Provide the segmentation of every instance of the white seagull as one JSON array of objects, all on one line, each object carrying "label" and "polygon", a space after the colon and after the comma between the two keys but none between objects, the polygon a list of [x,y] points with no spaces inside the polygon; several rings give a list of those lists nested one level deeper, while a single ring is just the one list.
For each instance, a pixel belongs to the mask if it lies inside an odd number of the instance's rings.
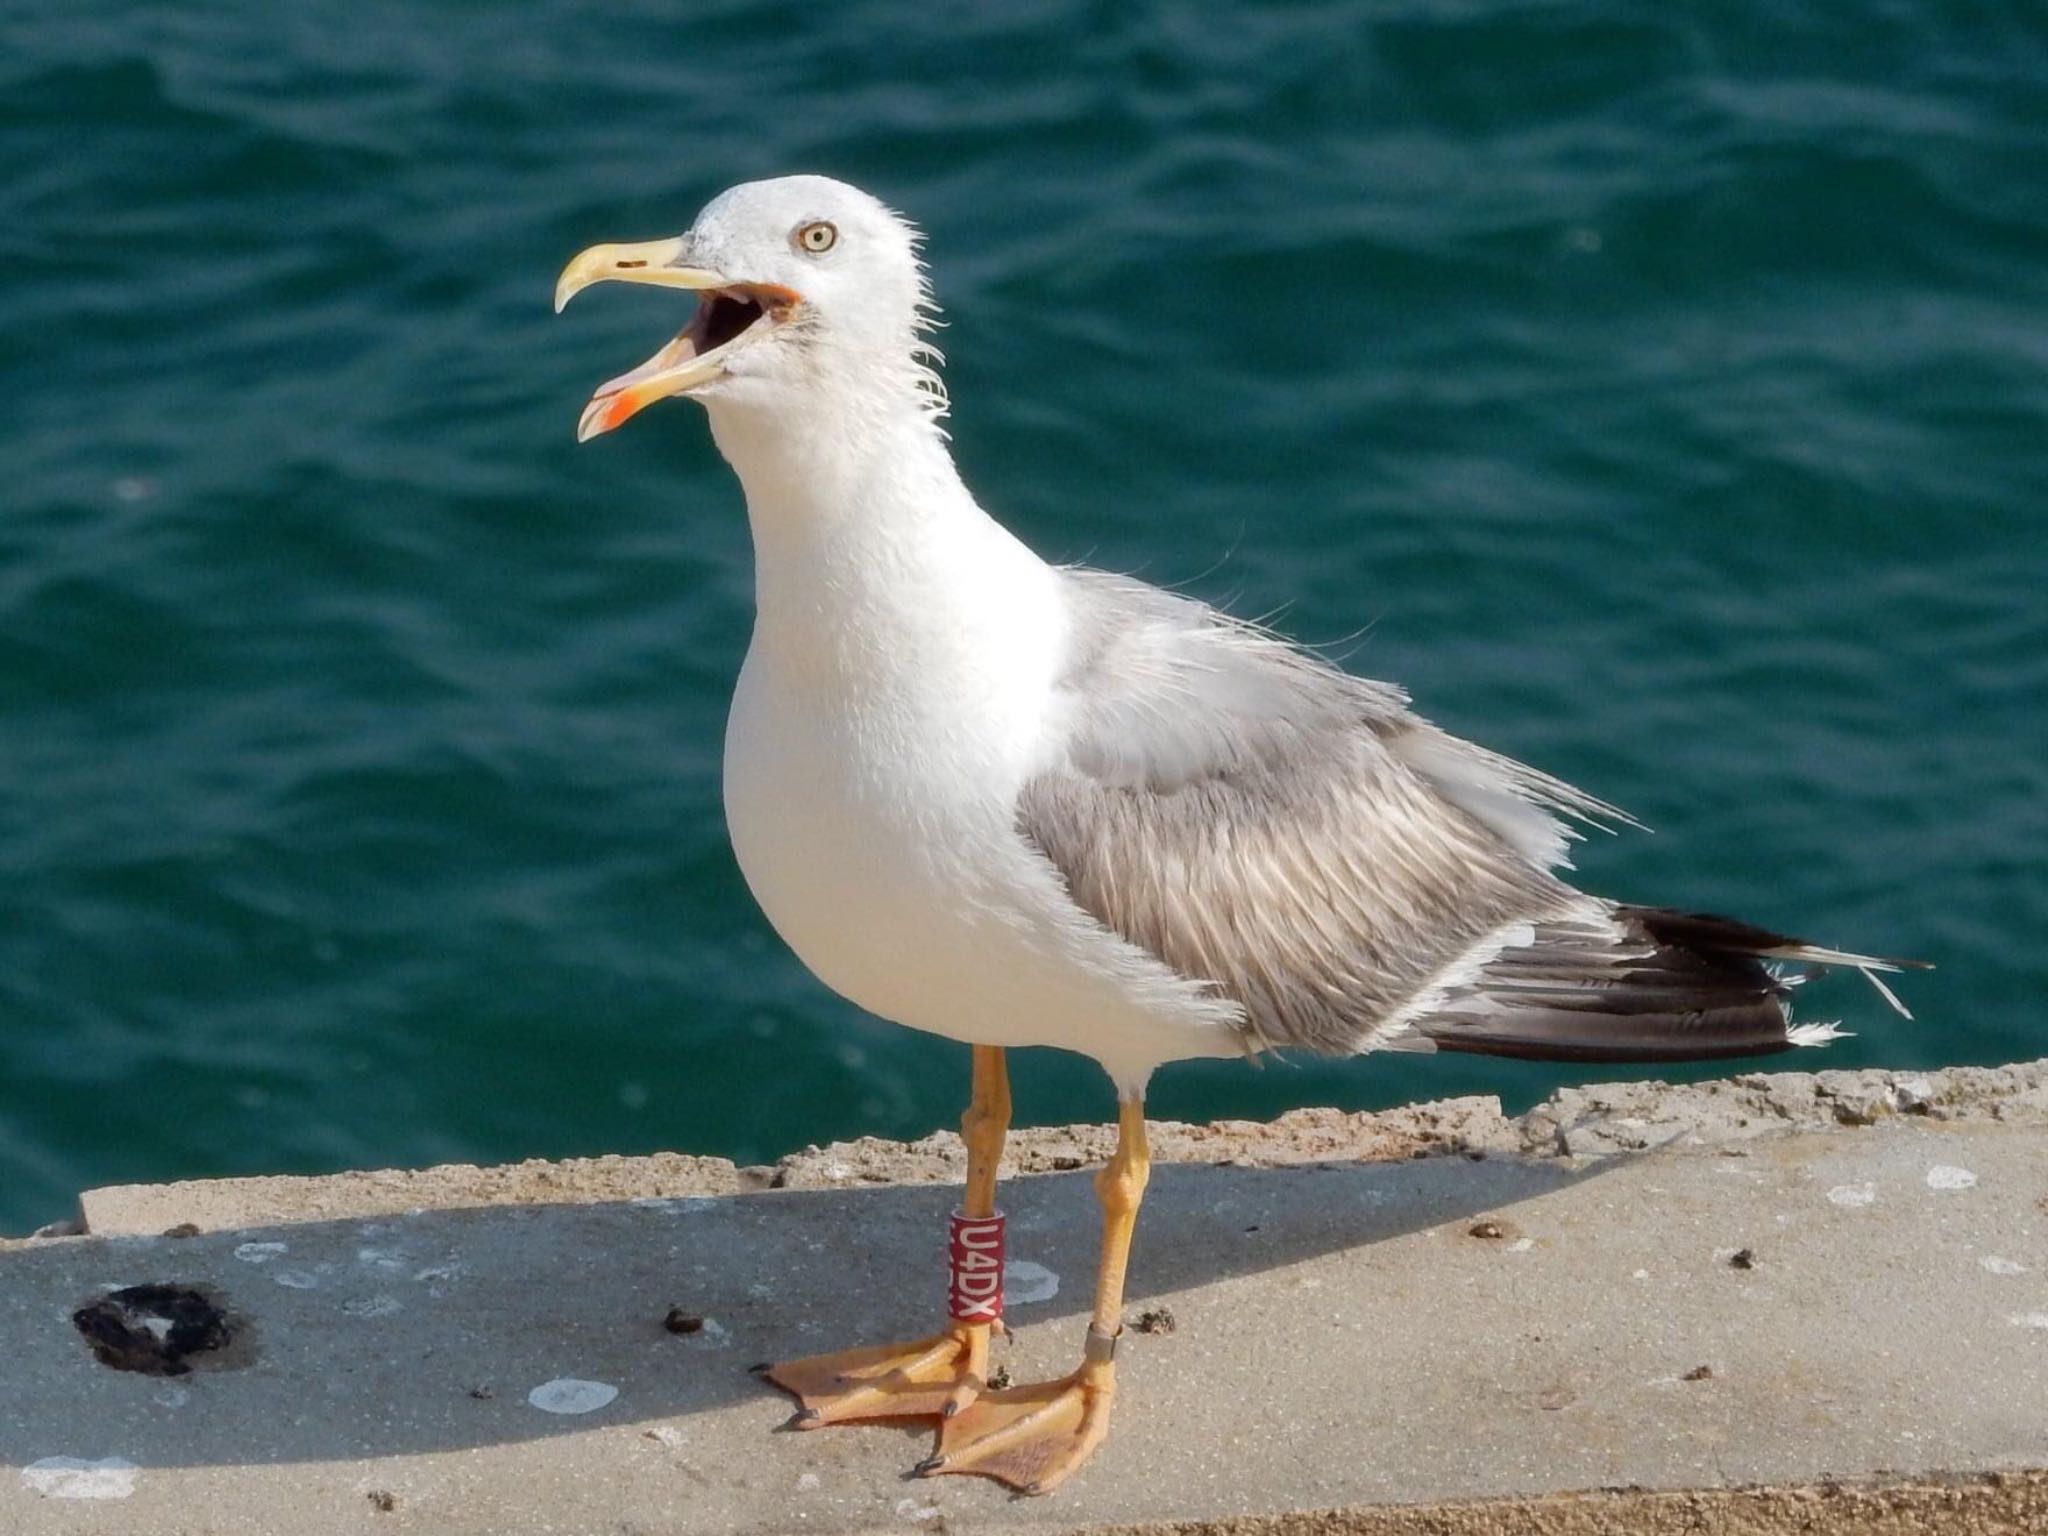
[{"label": "white seagull", "polygon": [[[593,282],[617,280],[689,289],[698,302],[688,326],[644,364],[600,387],[581,418],[580,439],[607,432],[655,400],[685,394],[705,406],[715,442],[742,482],[756,556],[756,623],[731,707],[723,795],[737,861],[769,921],[819,979],[872,1014],[974,1046],[965,1197],[953,1228],[949,1321],[932,1337],[761,1367],[799,1400],[799,1426],[922,1414],[939,1418],[938,1448],[920,1472],[985,1474],[1029,1493],[1050,1490],[1087,1459],[1107,1431],[1129,1241],[1148,1169],[1142,1094],[1163,1062],[1274,1051],[1450,1050],[1559,1060],[1653,1062],[1756,1055],[1833,1039],[1832,1025],[1790,1023],[1780,962],[1892,969],[1894,962],[1817,947],[1726,918],[1618,903],[1583,893],[1558,876],[1576,823],[1628,820],[1572,786],[1446,733],[1412,712],[1401,688],[1352,676],[1266,630],[1128,577],[1046,563],[984,511],[960,479],[940,424],[947,403],[925,335],[935,311],[912,226],[861,190],[819,176],[742,184],[718,196],[680,238],[585,249],[560,277],[556,309]],[[993,1197],[1009,1112],[1005,1048],[1057,1045],[1100,1061],[1119,1096],[1119,1147],[1096,1181],[1105,1224],[1095,1306],[1078,1369],[1049,1383],[993,1391],[986,1384],[990,1330],[1000,1328],[1001,1221]]]}]

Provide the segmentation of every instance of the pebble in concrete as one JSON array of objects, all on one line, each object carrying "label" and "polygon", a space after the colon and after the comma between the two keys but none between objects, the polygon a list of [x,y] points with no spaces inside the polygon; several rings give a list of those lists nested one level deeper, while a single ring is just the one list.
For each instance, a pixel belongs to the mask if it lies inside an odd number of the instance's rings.
[{"label": "pebble in concrete", "polygon": [[1872,1206],[1876,1200],[1875,1186],[1869,1182],[1851,1185],[1838,1185],[1828,1189],[1827,1198],[1831,1203],[1844,1208],[1857,1208]]},{"label": "pebble in concrete", "polygon": [[31,1463],[22,1469],[21,1480],[23,1488],[45,1497],[71,1499],[121,1499],[134,1494],[138,1465],[119,1456],[92,1460],[66,1456],[49,1456]]},{"label": "pebble in concrete", "polygon": [[719,1350],[729,1348],[732,1342],[730,1331],[716,1319],[707,1317],[700,1320],[700,1325],[685,1334],[684,1341],[687,1346],[698,1349]]},{"label": "pebble in concrete", "polygon": [[1977,1174],[1967,1169],[1950,1165],[1937,1165],[1929,1170],[1926,1176],[1926,1183],[1930,1189],[1938,1191],[1958,1191],[1973,1188],[1977,1182]]},{"label": "pebble in concrete", "polygon": [[530,1405],[545,1412],[569,1415],[588,1413],[607,1406],[618,1396],[618,1387],[608,1383],[569,1378],[558,1378],[535,1387],[527,1396]]},{"label": "pebble in concrete", "polygon": [[234,1250],[235,1258],[253,1264],[265,1264],[287,1253],[289,1249],[287,1243],[270,1241],[250,1241],[239,1244]]}]

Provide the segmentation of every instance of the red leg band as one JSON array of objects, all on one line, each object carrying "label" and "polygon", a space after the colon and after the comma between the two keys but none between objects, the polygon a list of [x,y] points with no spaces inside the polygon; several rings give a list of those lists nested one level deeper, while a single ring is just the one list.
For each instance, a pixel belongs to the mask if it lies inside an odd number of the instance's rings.
[{"label": "red leg band", "polygon": [[1005,1217],[999,1210],[986,1217],[970,1217],[958,1211],[951,1214],[949,1236],[949,1314],[954,1320],[966,1322],[995,1322],[1002,1317],[1005,1239]]}]

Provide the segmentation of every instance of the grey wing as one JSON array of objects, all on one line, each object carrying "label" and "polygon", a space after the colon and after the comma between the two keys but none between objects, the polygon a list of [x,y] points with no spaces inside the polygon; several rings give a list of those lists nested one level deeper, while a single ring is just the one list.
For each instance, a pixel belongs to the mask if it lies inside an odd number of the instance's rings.
[{"label": "grey wing", "polygon": [[1528,944],[1536,926],[1586,916],[1596,904],[1549,873],[1572,834],[1557,813],[1591,820],[1620,814],[1546,776],[1458,740],[1411,714],[1399,688],[1350,676],[1266,632],[1137,581],[1079,569],[1065,571],[1073,635],[1052,724],[1058,747],[1020,794],[1017,826],[1059,871],[1074,902],[1120,936],[1242,1005],[1248,1044],[1345,1052],[1427,1040],[1405,1031],[1509,945]]}]

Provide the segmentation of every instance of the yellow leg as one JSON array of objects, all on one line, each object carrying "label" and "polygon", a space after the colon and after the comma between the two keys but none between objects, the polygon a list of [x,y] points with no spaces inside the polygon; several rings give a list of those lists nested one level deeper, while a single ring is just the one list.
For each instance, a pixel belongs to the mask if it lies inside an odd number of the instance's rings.
[{"label": "yellow leg", "polygon": [[1095,1305],[1081,1367],[1059,1380],[984,1394],[975,1403],[941,1425],[937,1454],[918,1467],[923,1475],[955,1473],[988,1476],[1029,1495],[1049,1492],[1085,1462],[1106,1435],[1114,1389],[1114,1350],[1119,1335],[1130,1241],[1149,1172],[1149,1154],[1141,1099],[1120,1102],[1118,1148],[1096,1180],[1104,1226]]},{"label": "yellow leg", "polygon": [[[928,1416],[953,1417],[985,1390],[991,1324],[952,1321],[942,1333],[911,1343],[873,1346],[756,1367],[756,1373],[794,1395],[800,1404],[791,1425],[806,1429],[855,1420]],[[973,1094],[961,1126],[968,1153],[968,1170],[962,1209],[968,1217],[992,1215],[999,1164],[1012,1109],[1003,1049],[976,1046],[973,1055]]]}]

